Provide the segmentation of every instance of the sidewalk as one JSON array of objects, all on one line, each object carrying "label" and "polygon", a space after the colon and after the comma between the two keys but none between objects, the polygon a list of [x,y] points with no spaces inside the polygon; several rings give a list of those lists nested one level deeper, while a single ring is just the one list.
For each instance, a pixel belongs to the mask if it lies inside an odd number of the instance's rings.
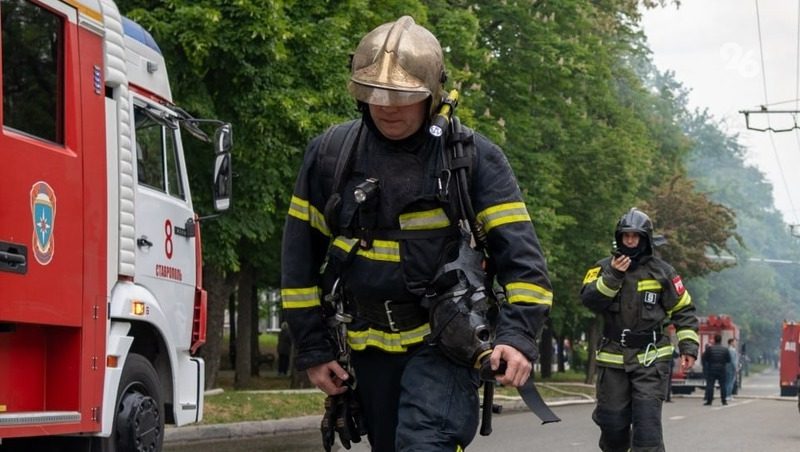
[{"label": "sidewalk", "polygon": [[[224,440],[234,438],[238,439],[267,436],[307,432],[318,432],[323,414],[317,415],[275,420],[254,421],[224,424],[204,425],[192,425],[181,427],[167,427],[165,431],[164,444],[174,444]],[[561,391],[565,393],[563,397],[546,400],[547,406],[554,407],[576,404],[591,404],[596,403],[594,399],[586,395]],[[514,397],[495,395],[495,403],[500,404],[504,412],[523,411],[528,409],[520,397]]]},{"label": "sidewalk", "polygon": [[[318,433],[322,414],[285,419],[208,425],[191,425],[178,428],[166,427],[164,444],[190,444],[195,442],[216,441],[234,438],[240,439],[308,432]],[[735,399],[769,399],[797,403],[797,397],[781,397],[777,395],[777,370],[767,368],[762,372],[745,378],[743,386]],[[560,392],[564,397],[550,398],[545,402],[551,407],[579,404],[592,404],[596,401],[590,396],[550,387]],[[502,405],[504,412],[524,411],[528,409],[520,397],[495,395],[495,403]],[[696,391],[690,395],[673,395],[673,397],[702,399],[702,391]],[[546,386],[548,383],[539,382],[538,385]],[[316,389],[300,390],[301,391],[316,391]],[[269,392],[287,392],[282,390]]]}]

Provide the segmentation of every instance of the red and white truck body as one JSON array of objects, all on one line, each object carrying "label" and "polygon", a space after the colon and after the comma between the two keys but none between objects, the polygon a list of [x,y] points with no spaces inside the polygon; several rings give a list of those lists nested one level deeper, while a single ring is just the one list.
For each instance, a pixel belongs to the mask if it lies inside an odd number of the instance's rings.
[{"label": "red and white truck body", "polygon": [[[150,35],[141,27],[121,16],[112,0],[1,0],[0,5],[0,100],[0,163],[4,174],[0,179],[0,447],[25,438],[44,437],[55,443],[62,435],[92,443],[94,450],[160,450],[164,422],[181,425],[201,420],[203,413],[204,362],[193,354],[205,339],[206,294],[202,287],[200,224],[192,204],[179,125],[198,127],[199,123],[173,104],[164,58]],[[227,209],[230,193],[230,125],[207,119],[216,125],[215,208]],[[127,449],[135,442],[145,448]]]},{"label": "red and white truck body", "polygon": [[798,395],[798,387],[800,384],[800,324],[792,321],[784,321],[782,328],[780,356],[780,396],[794,396]]}]

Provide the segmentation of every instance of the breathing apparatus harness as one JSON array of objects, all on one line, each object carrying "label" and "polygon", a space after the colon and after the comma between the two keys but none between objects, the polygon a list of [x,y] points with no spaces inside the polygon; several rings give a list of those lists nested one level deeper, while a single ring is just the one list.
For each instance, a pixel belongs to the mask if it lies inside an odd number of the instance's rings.
[{"label": "breathing apparatus harness", "polygon": [[[500,412],[502,407],[493,403],[494,387],[494,375],[489,362],[494,336],[494,326],[492,320],[496,316],[497,302],[493,293],[487,292],[487,286],[491,288],[492,274],[486,270],[490,262],[485,253],[488,248],[485,231],[482,224],[478,222],[472,204],[469,191],[470,173],[474,151],[473,136],[464,133],[459,118],[453,115],[458,102],[458,92],[454,90],[447,95],[428,132],[435,137],[444,137],[440,154],[442,158],[442,171],[439,181],[439,195],[443,200],[452,195],[456,196],[459,218],[460,234],[457,258],[442,266],[434,277],[430,292],[422,303],[429,309],[431,330],[428,342],[437,345],[448,358],[460,365],[479,369],[484,391],[480,434],[484,436],[491,434],[491,417],[493,412]],[[456,193],[452,194],[447,191],[452,179]],[[469,152],[465,152],[464,143],[469,146]]]},{"label": "breathing apparatus harness", "polygon": [[[458,92],[453,90],[448,95],[434,119],[429,131],[433,136],[439,137],[448,132],[443,142],[442,157],[442,174],[439,180],[440,196],[446,197],[452,195],[446,191],[450,180],[454,181],[461,233],[457,257],[440,268],[433,280],[430,290],[423,303],[429,309],[431,332],[428,342],[437,345],[446,357],[459,364],[478,369],[484,392],[480,433],[484,437],[492,432],[491,417],[493,412],[500,412],[501,407],[493,403],[495,376],[505,372],[505,362],[496,370],[492,370],[489,358],[492,353],[496,318],[500,303],[505,301],[503,291],[493,291],[494,270],[488,251],[487,235],[473,208],[470,195],[470,172],[474,155],[474,138],[471,132],[465,132],[458,118],[452,115],[458,103]],[[555,422],[559,420],[545,404],[531,380],[518,390],[527,405],[544,423]]]},{"label": "breathing apparatus harness", "polygon": [[[489,358],[493,349],[495,321],[501,303],[505,302],[504,292],[493,289],[494,271],[488,245],[487,236],[482,223],[477,220],[470,196],[471,167],[475,152],[474,137],[470,131],[465,131],[458,118],[452,114],[458,103],[458,91],[449,92],[429,130],[432,136],[441,137],[447,129],[442,154],[442,173],[439,184],[442,201],[452,195],[456,196],[461,234],[456,258],[441,267],[434,277],[428,294],[423,302],[429,310],[431,330],[427,343],[436,344],[447,358],[461,365],[478,369],[483,386],[483,401],[480,434],[484,437],[492,432],[492,412],[499,413],[502,407],[493,403],[495,382],[495,376],[505,372],[507,363],[501,362],[498,370],[492,370]],[[555,422],[560,420],[547,406],[531,380],[517,390],[525,403],[544,423]],[[449,194],[446,188],[452,179],[456,194]]]}]

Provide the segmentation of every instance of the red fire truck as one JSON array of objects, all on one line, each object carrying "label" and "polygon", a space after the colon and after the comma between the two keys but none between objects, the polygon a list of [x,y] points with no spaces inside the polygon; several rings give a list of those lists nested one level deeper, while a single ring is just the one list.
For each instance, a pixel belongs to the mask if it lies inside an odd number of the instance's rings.
[{"label": "red fire truck", "polygon": [[780,396],[794,396],[798,395],[798,386],[800,383],[800,324],[795,322],[784,321],[782,329],[781,341],[780,364]]},{"label": "red fire truck", "polygon": [[204,362],[193,354],[205,340],[206,293],[202,287],[200,222],[192,206],[180,129],[214,143],[214,203],[218,211],[226,209],[230,201],[230,125],[214,120],[196,120],[173,104],[165,63],[156,41],[141,27],[120,15],[112,0],[1,0],[0,5],[0,100],[0,160],[4,169],[0,184],[0,450],[61,450],[126,451],[161,450],[165,422],[180,425],[201,420],[203,413]]},{"label": "red fire truck", "polygon": [[[717,334],[721,335],[723,344],[727,345],[727,341],[732,338],[739,342],[739,328],[728,315],[710,315],[705,317],[699,317],[699,335],[700,341],[699,354],[702,355],[703,350],[714,342],[714,336]],[[689,394],[693,392],[695,388],[705,389],[705,380],[702,367],[702,361],[699,355],[693,367],[689,371],[685,372],[681,369],[678,360],[673,369],[671,383],[672,392],[676,394]],[[737,386],[741,381],[737,371]]]}]

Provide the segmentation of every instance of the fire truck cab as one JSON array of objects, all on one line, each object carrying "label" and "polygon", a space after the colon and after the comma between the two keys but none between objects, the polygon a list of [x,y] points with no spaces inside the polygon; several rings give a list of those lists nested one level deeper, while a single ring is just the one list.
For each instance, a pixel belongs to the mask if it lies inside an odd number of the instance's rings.
[{"label": "fire truck cab", "polygon": [[165,60],[149,32],[121,15],[112,0],[0,0],[0,100],[0,163],[5,168],[0,183],[0,450],[79,450],[85,446],[95,451],[161,450],[165,423],[182,425],[203,419],[204,361],[193,355],[205,340],[206,293],[203,288],[200,226],[190,193],[181,129],[214,144],[213,197],[216,210],[228,209],[231,193],[231,126],[220,121],[195,119],[173,104]]}]

